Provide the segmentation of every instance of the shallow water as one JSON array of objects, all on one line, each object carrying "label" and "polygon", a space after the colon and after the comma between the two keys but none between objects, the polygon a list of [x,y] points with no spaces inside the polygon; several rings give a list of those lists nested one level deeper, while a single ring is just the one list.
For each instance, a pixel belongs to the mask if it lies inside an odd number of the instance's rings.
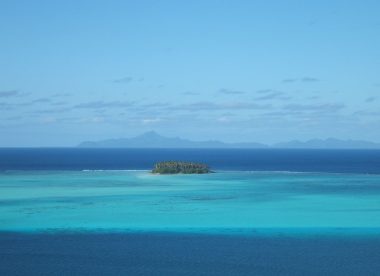
[{"label": "shallow water", "polygon": [[234,233],[280,232],[317,233],[327,232],[366,233],[380,233],[380,175],[373,174],[321,173],[262,172],[236,172],[220,171],[214,174],[200,175],[153,175],[146,171],[18,171],[4,172],[0,174],[0,231],[101,231],[110,232],[125,231],[156,231]]},{"label": "shallow water", "polygon": [[70,171],[14,171],[5,171],[0,174],[0,275],[227,275],[378,275],[380,260],[380,174],[318,173],[226,171],[203,175],[154,175],[146,171],[120,171],[100,170]]}]

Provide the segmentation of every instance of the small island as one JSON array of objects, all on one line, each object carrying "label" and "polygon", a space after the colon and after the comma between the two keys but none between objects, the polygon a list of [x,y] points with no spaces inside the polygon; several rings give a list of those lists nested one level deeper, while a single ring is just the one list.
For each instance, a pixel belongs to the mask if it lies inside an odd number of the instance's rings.
[{"label": "small island", "polygon": [[152,173],[161,174],[200,174],[211,173],[211,171],[207,165],[203,164],[190,162],[176,161],[167,161],[163,162],[160,162],[155,164]]}]

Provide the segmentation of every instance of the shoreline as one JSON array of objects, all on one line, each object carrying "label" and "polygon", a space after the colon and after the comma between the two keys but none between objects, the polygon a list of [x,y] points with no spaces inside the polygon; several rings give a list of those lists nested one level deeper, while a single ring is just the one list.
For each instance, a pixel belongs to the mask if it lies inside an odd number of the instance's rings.
[{"label": "shoreline", "polygon": [[375,176],[380,175],[380,172],[369,173],[367,172],[341,172],[319,171],[310,171],[288,170],[243,170],[219,169],[213,170],[209,173],[195,174],[178,173],[172,174],[166,174],[154,173],[149,169],[11,169],[1,170],[0,168],[0,175],[6,175],[12,173],[58,173],[62,172],[73,173],[77,173],[81,172],[85,173],[108,172],[116,172],[135,173],[146,173],[150,175],[161,175],[165,176],[176,175],[209,175],[220,174],[233,173],[256,174],[295,174],[324,175],[344,175],[363,176],[361,175],[370,176]]}]

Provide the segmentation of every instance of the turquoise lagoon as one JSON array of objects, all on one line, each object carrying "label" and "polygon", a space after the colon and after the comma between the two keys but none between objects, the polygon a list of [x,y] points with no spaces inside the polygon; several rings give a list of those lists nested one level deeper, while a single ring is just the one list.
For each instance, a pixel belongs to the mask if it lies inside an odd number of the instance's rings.
[{"label": "turquoise lagoon", "polygon": [[154,175],[146,171],[135,171],[90,170],[86,171],[10,171],[0,173],[0,231],[10,232],[69,231],[103,231],[107,232],[164,231],[207,233],[269,233],[273,232],[322,233],[380,233],[380,174],[318,173],[224,171],[203,175]]}]

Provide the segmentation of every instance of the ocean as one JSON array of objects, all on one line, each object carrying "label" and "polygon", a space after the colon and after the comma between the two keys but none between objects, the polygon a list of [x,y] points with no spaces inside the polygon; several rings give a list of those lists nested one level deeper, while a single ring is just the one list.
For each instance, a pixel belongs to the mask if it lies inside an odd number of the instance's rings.
[{"label": "ocean", "polygon": [[[380,151],[368,150],[195,149],[79,149],[69,148],[25,149],[0,149],[0,275],[377,275],[380,267]],[[207,163],[215,173],[202,175],[152,175],[149,171],[157,161],[180,160]]]},{"label": "ocean", "polygon": [[201,162],[206,163],[216,170],[261,171],[321,172],[358,173],[380,173],[380,150],[319,150],[291,149],[96,149],[74,148],[0,148],[0,171],[11,170],[83,170],[87,169],[98,170],[133,170],[138,169],[147,170],[151,169],[154,163],[163,160],[179,160]]}]

